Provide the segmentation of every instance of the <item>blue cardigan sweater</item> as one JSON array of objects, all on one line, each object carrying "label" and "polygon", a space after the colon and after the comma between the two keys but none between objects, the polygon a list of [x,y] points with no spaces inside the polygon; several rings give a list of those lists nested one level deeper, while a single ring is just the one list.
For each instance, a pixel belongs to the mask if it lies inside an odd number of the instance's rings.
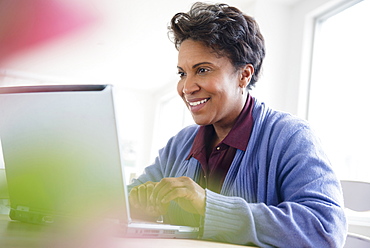
[{"label": "blue cardigan sweater", "polygon": [[[253,111],[254,125],[248,146],[246,151],[238,150],[225,179],[220,194],[215,193],[206,189],[206,203],[205,216],[202,222],[204,228],[203,239],[209,239],[238,244],[255,245],[262,247],[342,247],[346,236],[347,227],[343,207],[342,193],[339,182],[334,173],[326,156],[323,152],[317,140],[306,122],[286,113],[275,111],[256,100]],[[167,145],[161,150],[153,165],[146,168],[144,174],[134,181],[131,187],[148,181],[158,182],[165,177],[173,177],[188,176],[198,183],[201,167],[199,162],[193,158],[186,160],[199,126],[194,125],[183,129],[177,135],[170,139]],[[169,223],[195,226],[199,225],[199,216],[185,212],[173,202],[165,218]]]}]

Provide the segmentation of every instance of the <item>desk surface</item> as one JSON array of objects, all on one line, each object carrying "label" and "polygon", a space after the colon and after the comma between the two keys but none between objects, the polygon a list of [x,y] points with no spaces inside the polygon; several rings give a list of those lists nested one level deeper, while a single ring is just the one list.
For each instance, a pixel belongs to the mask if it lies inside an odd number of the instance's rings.
[{"label": "desk surface", "polygon": [[245,246],[235,245],[201,240],[179,239],[148,239],[122,238],[112,235],[112,228],[104,225],[96,225],[92,224],[88,226],[76,226],[70,229],[58,230],[42,226],[19,222],[10,220],[8,216],[4,215],[0,215],[0,247],[13,248],[13,247],[42,248],[51,247],[62,248],[66,247],[93,248],[103,247],[108,248],[144,248],[148,247],[155,248],[167,248],[172,247],[181,248],[185,247],[208,248],[226,248],[247,247]]}]

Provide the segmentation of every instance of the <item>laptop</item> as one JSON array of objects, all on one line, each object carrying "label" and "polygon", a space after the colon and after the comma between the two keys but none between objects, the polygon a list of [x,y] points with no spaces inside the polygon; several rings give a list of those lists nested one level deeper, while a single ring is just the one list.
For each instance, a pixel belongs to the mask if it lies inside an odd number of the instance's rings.
[{"label": "laptop", "polygon": [[74,219],[89,216],[98,216],[117,221],[124,226],[124,235],[130,237],[189,238],[198,238],[199,227],[178,226],[155,223],[135,223],[130,216],[127,191],[119,141],[119,135],[115,112],[113,87],[109,85],[46,85],[36,86],[0,87],[0,137],[11,205],[9,214],[11,219],[26,222],[40,224],[48,224],[57,223],[69,218]]}]

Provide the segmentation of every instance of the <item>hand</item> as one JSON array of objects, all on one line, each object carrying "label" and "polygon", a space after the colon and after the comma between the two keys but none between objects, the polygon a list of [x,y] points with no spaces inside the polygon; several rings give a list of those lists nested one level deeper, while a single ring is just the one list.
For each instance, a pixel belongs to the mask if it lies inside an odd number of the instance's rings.
[{"label": "hand", "polygon": [[162,214],[166,212],[169,205],[170,201],[174,200],[178,203],[180,207],[189,212],[202,215],[204,216],[205,208],[205,190],[201,186],[194,182],[191,178],[187,177],[180,177],[176,178],[165,178],[155,185],[154,189],[152,190],[150,198],[151,204],[156,210]]},{"label": "hand", "polygon": [[153,220],[162,214],[162,213],[157,210],[159,209],[154,208],[150,201],[150,197],[156,184],[158,184],[159,183],[149,181],[133,188],[132,188],[129,194],[129,201],[130,205],[131,213],[134,218],[145,219],[153,219]]}]

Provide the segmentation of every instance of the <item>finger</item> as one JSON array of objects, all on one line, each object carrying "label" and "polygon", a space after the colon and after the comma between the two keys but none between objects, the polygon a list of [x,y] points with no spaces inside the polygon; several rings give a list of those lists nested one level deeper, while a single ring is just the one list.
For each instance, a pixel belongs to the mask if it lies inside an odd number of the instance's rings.
[{"label": "finger", "polygon": [[153,196],[152,203],[154,200],[154,205],[159,207],[162,203],[161,202],[164,196],[166,195],[175,188],[178,188],[185,187],[190,183],[187,177],[180,177],[178,178],[166,178],[162,179],[159,183],[154,189],[152,194]]},{"label": "finger", "polygon": [[159,205],[162,198],[166,193],[167,191],[171,189],[171,181],[173,181],[173,179],[171,178],[163,178],[154,188],[152,194],[150,198],[151,202],[151,204],[155,206]]},{"label": "finger", "polygon": [[[172,188],[172,190],[168,191],[166,191],[166,193],[163,197],[159,197],[157,198],[161,200],[156,201],[155,210],[161,213],[162,215],[166,213],[171,201],[174,200],[184,200],[188,201],[190,205],[193,205],[190,200],[186,200],[191,197],[191,192],[189,192],[187,188],[183,187],[181,188]],[[189,212],[188,207],[184,209]],[[192,211],[190,212],[195,212],[193,211]],[[181,204],[180,205],[182,208]]]},{"label": "finger", "polygon": [[149,184],[147,185],[146,186],[146,201],[147,207],[153,207],[153,205],[151,201],[152,194],[155,186],[153,185],[155,184]]},{"label": "finger", "polygon": [[169,202],[165,204],[161,204],[155,207],[155,211],[158,213],[160,214],[158,215],[165,215],[167,212],[168,208],[170,204]]},{"label": "finger", "polygon": [[130,205],[131,205],[137,208],[139,205],[138,198],[138,194],[136,186],[135,188],[132,188],[129,194],[129,201]]},{"label": "finger", "polygon": [[164,184],[160,191],[157,193],[156,206],[160,209],[170,203],[170,201],[176,200],[181,207],[185,210],[189,212],[195,213],[204,214],[205,198],[205,190],[191,179],[186,177],[183,177],[176,180],[165,180],[166,184]]},{"label": "finger", "polygon": [[166,194],[161,197],[160,204],[165,204],[170,202],[171,201],[176,199],[177,198],[185,198],[189,200],[191,200],[192,196],[192,192],[191,192],[185,187],[180,187],[178,188],[172,188],[172,190],[166,192]]},{"label": "finger", "polygon": [[147,206],[147,202],[146,185],[144,184],[137,186],[137,190],[138,194],[137,192],[138,201],[141,206],[145,208]]}]

